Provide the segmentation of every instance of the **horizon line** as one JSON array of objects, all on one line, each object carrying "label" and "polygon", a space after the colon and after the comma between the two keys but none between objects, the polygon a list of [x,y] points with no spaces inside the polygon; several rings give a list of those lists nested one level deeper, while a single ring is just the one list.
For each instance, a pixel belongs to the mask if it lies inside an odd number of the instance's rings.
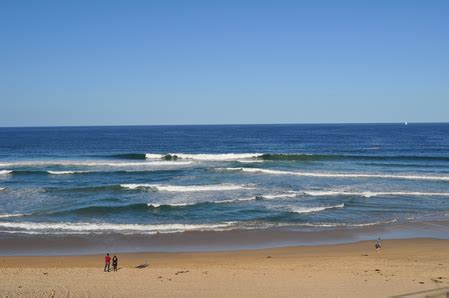
[{"label": "horizon line", "polygon": [[195,124],[111,124],[89,125],[39,125],[31,126],[33,125],[13,126],[0,126],[0,128],[68,128],[91,127],[140,127],[175,126],[252,126],[275,125],[376,125],[399,124],[403,124],[407,123],[408,125],[413,124],[449,124],[449,120],[448,122],[433,121],[419,122],[400,121],[402,122],[319,122],[297,123],[235,123],[209,124],[205,123]]}]

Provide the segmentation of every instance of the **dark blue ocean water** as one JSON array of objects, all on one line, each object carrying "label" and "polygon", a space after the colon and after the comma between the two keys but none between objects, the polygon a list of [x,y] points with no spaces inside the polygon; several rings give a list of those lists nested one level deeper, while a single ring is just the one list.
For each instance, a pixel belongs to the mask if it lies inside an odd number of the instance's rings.
[{"label": "dark blue ocean water", "polygon": [[0,232],[36,234],[79,234],[112,233],[137,234],[168,233],[195,230],[261,229],[276,227],[299,230],[331,229],[341,227],[359,228],[364,226],[449,219],[449,124],[352,124],[348,125],[255,125],[102,127],[19,128],[0,128]]}]

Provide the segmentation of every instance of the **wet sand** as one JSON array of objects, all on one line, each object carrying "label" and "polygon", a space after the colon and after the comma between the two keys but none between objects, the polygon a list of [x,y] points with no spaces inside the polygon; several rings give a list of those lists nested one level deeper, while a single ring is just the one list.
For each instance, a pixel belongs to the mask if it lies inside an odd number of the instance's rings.
[{"label": "wet sand", "polygon": [[0,256],[27,255],[88,255],[101,254],[107,251],[134,253],[141,252],[194,252],[246,250],[293,246],[309,246],[343,244],[376,239],[380,236],[384,239],[406,239],[425,238],[448,239],[449,221],[429,221],[421,222],[384,224],[354,228],[328,228],[321,230],[312,229],[295,230],[278,228],[268,229],[238,229],[226,231],[193,231],[178,233],[142,234],[120,234],[116,233],[75,235],[65,234],[61,235],[55,234],[36,235],[0,233]]},{"label": "wet sand", "polygon": [[0,257],[0,296],[66,297],[83,296],[108,297],[112,296],[143,297],[299,297],[383,297],[449,286],[449,240],[423,239],[411,239],[407,240],[386,240],[380,253],[375,252],[373,241],[350,244],[292,247],[268,249],[219,252],[147,253],[117,254],[119,258],[119,272],[103,273],[103,255],[69,256],[18,256]]}]

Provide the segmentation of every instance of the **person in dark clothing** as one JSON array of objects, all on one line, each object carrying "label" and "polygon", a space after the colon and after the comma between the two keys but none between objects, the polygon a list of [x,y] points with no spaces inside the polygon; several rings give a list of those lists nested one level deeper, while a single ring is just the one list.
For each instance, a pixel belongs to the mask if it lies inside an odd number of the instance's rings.
[{"label": "person in dark clothing", "polygon": [[118,260],[117,256],[114,255],[113,259],[112,260],[113,271],[117,271],[118,264]]},{"label": "person in dark clothing", "polygon": [[379,252],[381,251],[381,245],[382,247],[381,242],[381,238],[379,237],[376,242],[375,247],[378,253]]},{"label": "person in dark clothing", "polygon": [[109,272],[110,270],[110,263],[111,259],[109,255],[109,253],[107,253],[105,257],[105,263],[104,272]]}]

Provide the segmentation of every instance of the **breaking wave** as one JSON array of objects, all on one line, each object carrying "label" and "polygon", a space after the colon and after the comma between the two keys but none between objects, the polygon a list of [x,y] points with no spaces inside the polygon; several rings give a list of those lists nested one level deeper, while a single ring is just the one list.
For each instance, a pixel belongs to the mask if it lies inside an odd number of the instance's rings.
[{"label": "breaking wave", "polygon": [[0,163],[0,167],[37,166],[85,166],[94,167],[98,166],[111,167],[140,167],[163,166],[179,166],[188,165],[192,164],[192,161],[158,161],[126,162],[100,161],[101,160],[93,161],[85,161],[63,160],[52,160],[50,161],[24,161],[10,162]]},{"label": "breaking wave", "polygon": [[229,184],[205,185],[196,185],[186,186],[170,185],[148,184],[121,184],[120,186],[124,188],[131,189],[147,188],[156,191],[179,192],[192,192],[215,191],[223,191],[234,190],[247,189],[251,189],[251,187],[243,185]]},{"label": "breaking wave", "polygon": [[299,226],[320,228],[321,227],[325,228],[342,227],[342,228],[349,227],[362,227],[379,225],[384,224],[389,224],[397,222],[397,219],[391,219],[393,220],[382,221],[363,223],[313,223],[308,223],[298,224]]},{"label": "breaking wave", "polygon": [[46,171],[50,174],[57,175],[74,174],[78,174],[89,173],[89,171]]},{"label": "breaking wave", "polygon": [[360,196],[370,198],[368,197],[385,196],[449,196],[449,192],[409,192],[403,191],[381,192],[364,191],[362,192],[340,191],[335,191],[329,190],[331,191],[304,191],[303,193],[310,196],[339,196],[337,195],[345,196]]},{"label": "breaking wave", "polygon": [[19,217],[25,216],[28,214],[13,213],[11,214],[0,214],[0,218],[4,218]]},{"label": "breaking wave", "polygon": [[313,213],[323,211],[329,209],[345,208],[344,207],[344,203],[341,204],[332,206],[313,207],[292,207],[291,210],[292,212],[297,213]]},{"label": "breaking wave", "polygon": [[159,154],[155,154],[149,153],[145,155],[147,159],[155,159],[172,160],[185,159],[189,160],[208,161],[229,161],[249,159],[254,159],[262,156],[262,154],[256,153],[236,153],[214,154],[191,154],[179,153]]},{"label": "breaking wave", "polygon": [[126,153],[124,154],[116,154],[112,155],[113,158],[122,159],[133,159],[142,160],[146,159],[165,160],[174,160],[183,159],[207,161],[226,161],[255,159],[277,161],[320,161],[325,160],[349,160],[347,159],[358,160],[387,161],[391,160],[404,161],[449,161],[449,156],[443,156],[395,155],[362,155],[340,154],[318,154],[296,153],[219,153],[215,154],[211,153],[167,153],[163,154],[159,153]]},{"label": "breaking wave", "polygon": [[66,222],[55,223],[51,222],[0,222],[0,227],[8,229],[15,229],[20,231],[37,231],[43,234],[51,234],[60,232],[69,233],[102,233],[106,232],[129,233],[141,233],[145,234],[166,233],[172,233],[190,231],[216,231],[228,229],[232,227],[234,223],[233,222],[229,222],[213,224],[185,224],[181,223],[165,224],[125,224],[103,223],[76,222],[78,223]]},{"label": "breaking wave", "polygon": [[329,154],[263,154],[260,158],[267,160],[286,160],[309,161],[334,160],[346,160],[350,159],[355,160],[363,160],[386,161],[392,160],[413,161],[413,160],[420,161],[449,161],[449,157],[445,156],[422,156],[392,155],[347,155],[343,154],[339,155]]},{"label": "breaking wave", "polygon": [[440,181],[449,181],[449,176],[441,176],[419,175],[412,175],[390,174],[377,174],[355,173],[339,173],[317,172],[299,172],[279,170],[274,170],[258,168],[225,168],[223,169],[219,169],[217,170],[234,171],[238,171],[252,173],[258,173],[274,175],[291,175],[309,177],[336,178],[374,178],[397,179],[417,180]]},{"label": "breaking wave", "polygon": [[260,197],[262,199],[270,200],[282,198],[293,198],[297,197],[297,196],[302,193],[296,192],[288,192],[290,193],[279,194],[275,194],[261,195],[257,197]]}]

